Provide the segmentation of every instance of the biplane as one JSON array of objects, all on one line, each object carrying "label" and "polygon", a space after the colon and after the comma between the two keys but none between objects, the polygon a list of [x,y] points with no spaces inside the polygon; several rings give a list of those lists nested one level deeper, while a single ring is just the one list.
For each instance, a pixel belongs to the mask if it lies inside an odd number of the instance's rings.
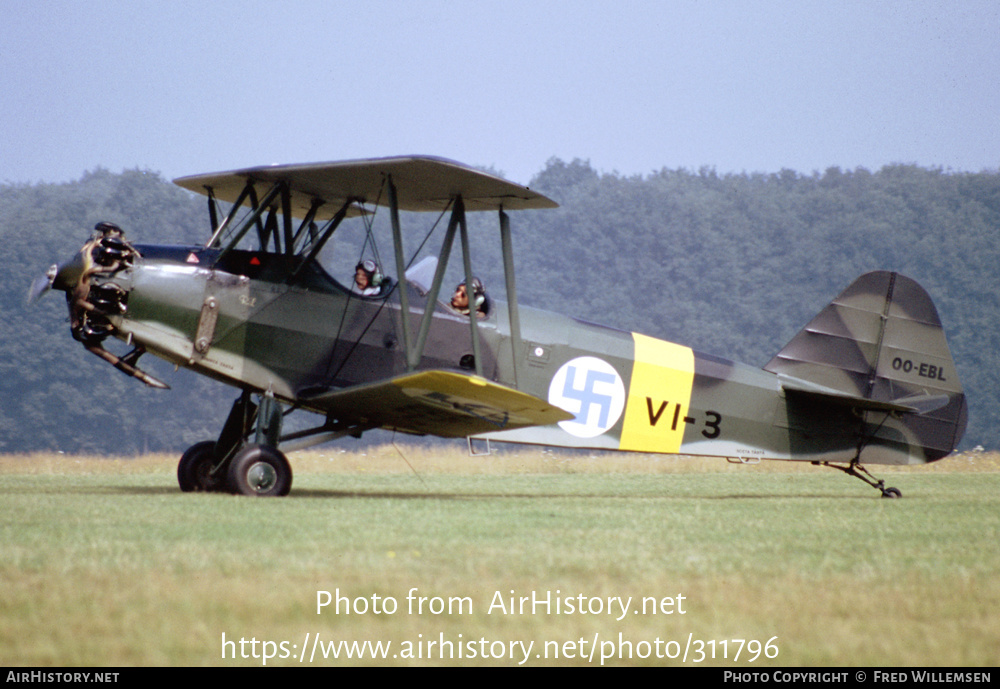
[{"label": "biplane", "polygon": [[[66,292],[72,335],[91,352],[152,387],[167,386],[138,366],[146,352],[241,390],[217,438],[194,444],[180,458],[177,474],[182,491],[228,491],[257,496],[286,495],[293,480],[286,452],[379,428],[410,434],[589,449],[720,457],[743,464],[771,460],[807,461],[854,475],[891,498],[902,494],[868,472],[867,465],[929,463],[951,454],[964,433],[968,407],[932,298],[913,280],[891,271],[864,274],[842,292],[760,370],[645,335],[613,329],[518,304],[509,213],[558,206],[539,192],[447,159],[413,156],[316,164],[268,166],[179,178],[175,184],[208,197],[211,235],[202,246],[133,245],[116,225],[100,222],[93,237],[71,261],[52,268],[33,293],[52,287]],[[346,280],[332,276],[320,262],[320,254],[346,220],[388,210],[393,255],[387,266],[361,260]],[[473,271],[467,213],[495,213],[503,264],[506,302],[490,297]],[[437,252],[418,263],[404,249],[401,213],[431,213],[446,221]],[[463,279],[450,302],[442,291],[457,235]],[[291,412],[312,413],[313,423],[291,432],[284,421]],[[118,356],[104,346],[110,337],[130,350]]]}]

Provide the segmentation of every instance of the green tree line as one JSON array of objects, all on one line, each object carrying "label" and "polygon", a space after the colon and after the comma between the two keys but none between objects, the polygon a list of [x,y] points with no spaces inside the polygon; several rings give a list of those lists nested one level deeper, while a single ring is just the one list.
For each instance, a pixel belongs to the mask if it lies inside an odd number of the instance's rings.
[{"label": "green tree line", "polygon": [[[518,293],[522,303],[682,343],[695,349],[761,366],[858,275],[874,269],[896,270],[917,280],[929,291],[939,309],[970,404],[970,424],[963,446],[1000,447],[1000,296],[1000,173],[961,173],[898,164],[875,171],[830,169],[808,175],[786,170],[771,174],[721,174],[712,169],[663,169],[640,177],[597,172],[586,161],[553,159],[528,184],[560,203],[559,209],[512,214]],[[7,248],[6,279],[0,282],[0,312],[7,327],[0,331],[0,451],[54,450],[107,453],[180,450],[197,441],[216,436],[237,391],[146,356],[142,365],[175,388],[168,392],[147,389],[86,352],[69,337],[65,301],[58,292],[26,308],[27,286],[53,262],[64,260],[77,251],[99,219],[121,224],[130,239],[142,243],[203,243],[209,231],[205,201],[148,171],[131,170],[116,174],[100,168],[66,184],[0,185],[0,233]],[[504,296],[496,218],[473,215],[474,263],[492,293]],[[355,226],[340,233],[327,252],[340,252],[364,236]],[[423,235],[407,233],[407,247],[412,250]],[[376,224],[376,237],[386,235],[384,214]],[[436,253],[440,239],[432,237],[425,252]],[[329,262],[352,266],[353,255]],[[383,243],[382,256],[392,257],[390,246]]]}]

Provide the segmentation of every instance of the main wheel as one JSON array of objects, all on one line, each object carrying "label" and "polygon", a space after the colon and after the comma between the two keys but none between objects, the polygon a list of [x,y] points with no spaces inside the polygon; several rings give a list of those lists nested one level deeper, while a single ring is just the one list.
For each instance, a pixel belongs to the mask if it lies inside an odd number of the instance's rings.
[{"label": "main wheel", "polygon": [[210,473],[217,460],[215,453],[216,443],[212,441],[203,441],[192,446],[184,452],[178,465],[177,476],[181,490],[185,492],[200,491],[218,491],[224,488],[224,473],[214,476]]},{"label": "main wheel", "polygon": [[292,477],[291,468],[285,456],[275,448],[262,445],[249,445],[239,451],[232,459],[228,473],[228,485],[233,492],[250,496],[284,496],[290,492]]},{"label": "main wheel", "polygon": [[884,498],[895,499],[903,497],[901,492],[898,488],[890,487],[883,490],[882,497]]}]

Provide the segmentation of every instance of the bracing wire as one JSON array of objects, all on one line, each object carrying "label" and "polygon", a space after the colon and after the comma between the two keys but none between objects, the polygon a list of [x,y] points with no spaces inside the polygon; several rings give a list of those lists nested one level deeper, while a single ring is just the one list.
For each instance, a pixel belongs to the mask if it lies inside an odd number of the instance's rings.
[{"label": "bracing wire", "polygon": [[391,443],[393,447],[425,488],[429,487],[422,477],[416,470],[396,443],[396,433],[393,431]]}]

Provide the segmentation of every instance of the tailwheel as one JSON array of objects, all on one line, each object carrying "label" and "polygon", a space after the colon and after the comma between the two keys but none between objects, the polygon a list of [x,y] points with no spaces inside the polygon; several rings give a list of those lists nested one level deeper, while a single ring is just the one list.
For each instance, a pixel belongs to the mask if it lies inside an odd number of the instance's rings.
[{"label": "tailwheel", "polygon": [[185,451],[180,460],[177,472],[178,480],[181,490],[185,492],[201,491],[210,492],[217,492],[226,489],[225,481],[226,475],[224,471],[212,472],[218,463],[215,441],[203,441],[192,446]]},{"label": "tailwheel", "polygon": [[881,497],[884,498],[894,499],[902,497],[902,493],[898,488],[885,486],[885,481],[881,479],[877,479],[863,466],[856,459],[847,467],[822,461],[822,465],[842,471],[847,474],[858,478],[881,492]]},{"label": "tailwheel", "polygon": [[285,496],[290,492],[292,477],[291,468],[285,456],[275,448],[265,445],[251,444],[238,451],[231,461],[228,472],[228,486],[233,492],[249,496]]}]

